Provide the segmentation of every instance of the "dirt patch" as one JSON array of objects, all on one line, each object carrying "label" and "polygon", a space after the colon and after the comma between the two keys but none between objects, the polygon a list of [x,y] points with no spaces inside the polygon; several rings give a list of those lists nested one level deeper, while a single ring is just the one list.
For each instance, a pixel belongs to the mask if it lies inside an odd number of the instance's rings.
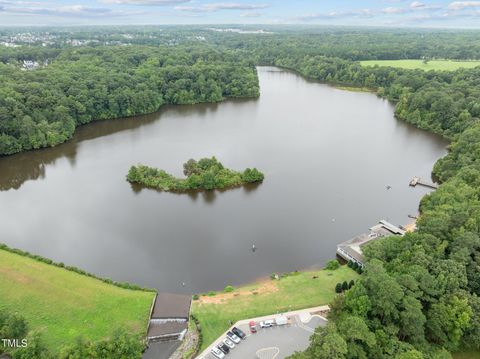
[{"label": "dirt patch", "polygon": [[278,291],[278,287],[276,281],[268,279],[257,283],[259,284],[253,289],[245,290],[241,288],[229,293],[219,293],[214,296],[201,296],[198,302],[201,304],[221,304],[226,302],[236,297],[243,296],[247,296],[258,295],[268,293],[272,293]]},{"label": "dirt patch", "polygon": [[28,284],[32,282],[31,278],[16,271],[6,268],[0,267],[0,275],[4,275],[9,279],[15,282],[23,284]]},{"label": "dirt patch", "polygon": [[410,223],[404,226],[404,228],[405,228],[407,232],[414,232],[416,229],[416,220],[415,220]]}]

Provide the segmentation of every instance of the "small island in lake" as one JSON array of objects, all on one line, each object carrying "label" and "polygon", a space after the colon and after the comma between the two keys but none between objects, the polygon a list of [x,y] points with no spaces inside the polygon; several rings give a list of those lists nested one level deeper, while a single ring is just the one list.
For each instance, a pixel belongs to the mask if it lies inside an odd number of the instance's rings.
[{"label": "small island in lake", "polygon": [[128,172],[127,179],[130,183],[134,183],[168,192],[186,192],[192,190],[205,190],[224,189],[238,187],[246,184],[253,183],[262,182],[265,175],[255,168],[252,169],[248,168],[241,172],[237,172],[224,167],[215,157],[211,158],[204,158],[197,161],[193,159],[188,160],[183,166],[186,178],[177,178],[162,170],[142,165],[132,166]]}]

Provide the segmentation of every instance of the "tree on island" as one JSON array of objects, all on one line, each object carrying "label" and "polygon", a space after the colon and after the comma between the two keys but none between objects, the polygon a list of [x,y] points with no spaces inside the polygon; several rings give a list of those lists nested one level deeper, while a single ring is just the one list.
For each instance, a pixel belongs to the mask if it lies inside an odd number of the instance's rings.
[{"label": "tree on island", "polygon": [[191,190],[204,190],[223,189],[236,187],[251,183],[263,182],[264,174],[255,168],[252,169],[248,168],[242,172],[237,172],[226,168],[214,157],[210,158],[203,158],[198,161],[190,158],[183,166],[186,179],[177,178],[161,170],[142,165],[134,166],[131,167],[127,176],[127,180],[132,183],[135,183],[169,192],[185,192]]}]

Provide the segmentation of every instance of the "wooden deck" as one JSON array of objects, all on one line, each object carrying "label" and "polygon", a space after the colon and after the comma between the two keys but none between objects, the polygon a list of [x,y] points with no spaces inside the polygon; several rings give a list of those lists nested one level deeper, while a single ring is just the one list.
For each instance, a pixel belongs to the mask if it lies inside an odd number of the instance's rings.
[{"label": "wooden deck", "polygon": [[409,184],[410,186],[414,187],[418,185],[420,185],[431,188],[436,189],[438,188],[438,185],[432,182],[426,181],[422,179],[419,177],[413,177]]}]

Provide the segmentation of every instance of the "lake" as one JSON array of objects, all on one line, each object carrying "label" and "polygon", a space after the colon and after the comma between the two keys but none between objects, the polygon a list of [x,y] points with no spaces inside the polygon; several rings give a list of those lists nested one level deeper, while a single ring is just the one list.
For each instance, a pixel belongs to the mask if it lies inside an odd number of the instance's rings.
[{"label": "lake", "polygon": [[[429,189],[407,186],[413,176],[429,178],[434,162],[446,153],[447,141],[395,119],[392,105],[370,93],[350,92],[306,80],[295,74],[274,68],[260,67],[259,72],[261,95],[258,100],[231,100],[223,103],[186,106],[169,106],[154,114],[132,118],[98,122],[80,128],[70,142],[57,147],[0,158],[0,242],[119,281],[126,281],[164,291],[192,293],[221,289],[227,285],[238,285],[270,274],[319,267],[335,256],[336,244],[366,231],[383,218],[400,226],[410,222],[408,215],[417,213],[419,201]],[[130,185],[125,178],[130,166],[141,163],[181,176],[183,163],[192,158],[198,158],[215,156],[228,168],[239,170],[255,166],[265,174],[265,181],[257,186],[194,194],[163,193]]]}]

